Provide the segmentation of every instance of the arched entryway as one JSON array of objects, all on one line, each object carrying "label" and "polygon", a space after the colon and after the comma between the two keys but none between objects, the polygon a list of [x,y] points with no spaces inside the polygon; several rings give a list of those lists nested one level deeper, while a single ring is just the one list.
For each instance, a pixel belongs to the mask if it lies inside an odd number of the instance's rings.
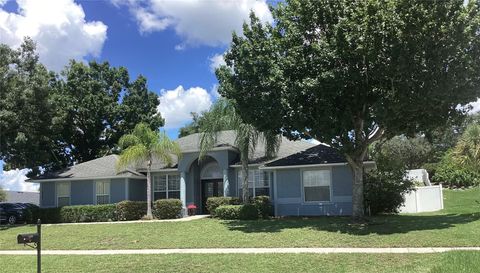
[{"label": "arched entryway", "polygon": [[212,160],[204,164],[203,165],[200,172],[201,189],[202,205],[202,210],[204,213],[208,213],[206,206],[206,202],[209,197],[213,197],[224,196],[224,189],[223,172],[221,168],[217,162],[213,158]]}]

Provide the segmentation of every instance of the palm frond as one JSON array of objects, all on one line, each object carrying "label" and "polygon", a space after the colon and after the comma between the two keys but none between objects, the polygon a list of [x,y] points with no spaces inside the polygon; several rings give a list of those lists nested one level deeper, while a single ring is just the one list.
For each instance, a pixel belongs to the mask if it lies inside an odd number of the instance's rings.
[{"label": "palm frond", "polygon": [[117,171],[123,168],[125,168],[132,165],[135,166],[139,166],[149,160],[150,154],[146,146],[142,144],[138,144],[136,145],[130,146],[124,150],[122,152],[116,165],[117,169]]},{"label": "palm frond", "polygon": [[276,132],[269,131],[267,132],[263,132],[262,134],[263,140],[265,144],[265,154],[266,158],[271,158],[275,157],[278,152],[282,139],[281,135],[276,133]]},{"label": "palm frond", "polygon": [[140,139],[136,136],[133,134],[126,134],[121,137],[119,141],[119,146],[121,149],[125,149],[129,147],[129,146],[133,146],[138,144],[140,143]]},{"label": "palm frond", "polygon": [[156,158],[163,162],[168,166],[171,166],[175,160],[173,158],[174,156],[179,159],[182,155],[180,147],[177,143],[173,141],[167,136],[165,132],[163,132],[158,135],[159,137],[156,142],[152,144],[151,149],[152,157]]}]

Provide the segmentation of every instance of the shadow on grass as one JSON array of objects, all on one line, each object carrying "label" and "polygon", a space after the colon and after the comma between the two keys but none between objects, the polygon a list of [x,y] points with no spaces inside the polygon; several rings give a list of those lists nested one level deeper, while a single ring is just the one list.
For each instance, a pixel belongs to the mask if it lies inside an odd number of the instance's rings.
[{"label": "shadow on grass", "polygon": [[227,221],[223,223],[231,230],[240,231],[247,233],[262,232],[279,232],[285,229],[311,229],[321,231],[338,232],[355,235],[361,235],[378,234],[382,235],[400,233],[407,233],[411,231],[447,229],[455,226],[480,220],[480,213],[469,213],[467,214],[426,215],[422,216],[399,215],[379,216],[368,218],[367,224],[359,224],[353,223],[349,217],[311,217],[307,218],[297,217],[279,219],[252,221]]}]

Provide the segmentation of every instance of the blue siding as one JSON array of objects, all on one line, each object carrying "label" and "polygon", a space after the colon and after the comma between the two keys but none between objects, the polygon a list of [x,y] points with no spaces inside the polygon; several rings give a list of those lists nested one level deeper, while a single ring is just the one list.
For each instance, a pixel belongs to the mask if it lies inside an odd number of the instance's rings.
[{"label": "blue siding", "polygon": [[352,175],[349,166],[337,166],[331,168],[332,176],[332,197],[331,202],[319,202],[305,203],[303,200],[303,192],[301,175],[302,169],[291,169],[277,170],[277,200],[273,200],[276,205],[277,216],[309,216],[332,215],[351,215],[352,211],[352,204],[351,200],[352,192]]},{"label": "blue siding", "polygon": [[349,166],[340,166],[336,167],[332,167],[332,182],[333,186],[332,190],[333,192],[333,196],[351,196],[352,194],[352,180],[353,178],[351,170]]},{"label": "blue siding", "polygon": [[125,187],[126,179],[124,178],[120,178],[116,179],[111,179],[110,186],[110,203],[117,203],[126,199],[125,196]]},{"label": "blue siding", "polygon": [[44,182],[40,183],[40,206],[43,207],[53,207],[56,205],[55,198],[55,182]]},{"label": "blue siding", "polygon": [[146,179],[129,179],[129,200],[136,201],[146,201]]},{"label": "blue siding", "polygon": [[278,198],[301,198],[301,190],[300,169],[288,169],[286,170],[277,170],[277,190]]},{"label": "blue siding", "polygon": [[83,205],[94,204],[94,185],[92,180],[81,180],[79,181],[72,181],[70,182],[71,192],[71,205]]}]

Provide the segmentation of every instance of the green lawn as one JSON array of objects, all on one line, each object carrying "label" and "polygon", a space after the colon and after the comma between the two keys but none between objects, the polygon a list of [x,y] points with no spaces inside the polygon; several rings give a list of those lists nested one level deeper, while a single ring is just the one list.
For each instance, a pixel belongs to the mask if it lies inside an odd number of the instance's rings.
[{"label": "green lawn", "polygon": [[[105,256],[43,256],[43,272],[114,272],[118,273],[141,272],[145,273],[154,272],[293,272],[364,273],[378,273],[382,272],[395,273],[405,273],[409,272],[422,273],[476,273],[480,267],[480,252],[450,252],[452,253],[430,254],[421,255],[415,254],[235,254],[205,255],[201,254],[189,255],[133,255],[125,256],[121,255]],[[10,273],[35,272],[35,256],[0,256],[1,272]]]},{"label": "green lawn", "polygon": [[[417,215],[405,215],[373,217],[367,226],[352,225],[348,217],[326,217],[303,219],[297,218],[256,221],[221,221],[213,219],[206,219],[187,222],[149,223],[101,225],[79,225],[45,226],[43,230],[43,249],[129,249],[152,248],[203,248],[226,247],[406,247],[443,246],[480,246],[480,191],[476,189],[462,191],[444,190],[446,209],[440,212]],[[16,235],[20,233],[35,232],[34,225],[0,229],[0,249],[26,249],[16,244]]]}]

